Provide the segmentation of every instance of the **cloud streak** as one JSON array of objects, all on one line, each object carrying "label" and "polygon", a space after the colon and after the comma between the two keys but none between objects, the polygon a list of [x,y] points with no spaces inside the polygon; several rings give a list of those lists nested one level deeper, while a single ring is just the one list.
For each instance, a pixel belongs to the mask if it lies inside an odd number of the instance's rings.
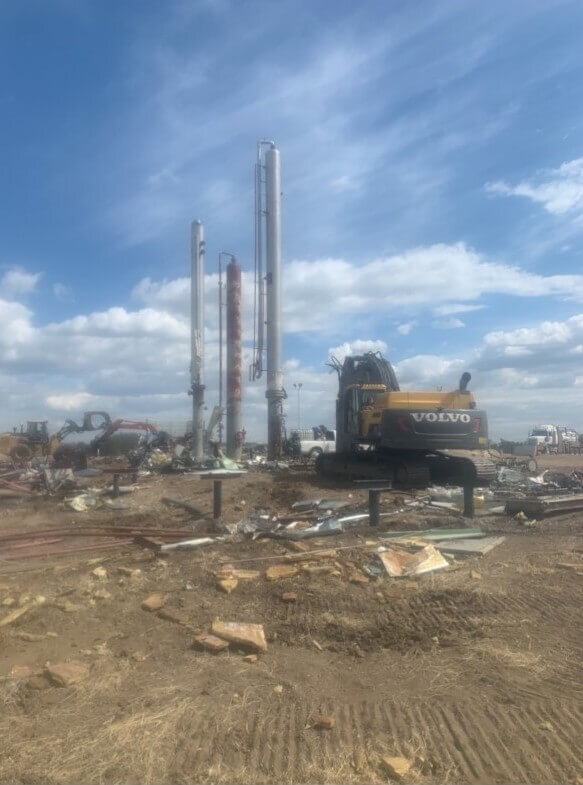
[{"label": "cloud streak", "polygon": [[526,198],[537,204],[542,205],[547,212],[556,216],[569,215],[580,221],[583,217],[583,158],[579,158],[564,163],[557,168],[540,171],[533,179],[522,181],[513,186],[504,181],[496,181],[486,185],[487,192],[496,195],[521,197]]}]

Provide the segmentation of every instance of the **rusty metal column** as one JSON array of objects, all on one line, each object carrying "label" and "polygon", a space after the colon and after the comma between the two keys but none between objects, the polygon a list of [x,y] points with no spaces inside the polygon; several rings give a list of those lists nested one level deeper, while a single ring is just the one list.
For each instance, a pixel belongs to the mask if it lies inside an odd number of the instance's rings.
[{"label": "rusty metal column", "polygon": [[226,326],[227,338],[227,383],[226,432],[227,455],[234,460],[240,460],[242,451],[243,439],[241,416],[242,384],[241,301],[241,267],[234,258],[228,265],[226,270],[227,280],[226,288],[227,312]]}]

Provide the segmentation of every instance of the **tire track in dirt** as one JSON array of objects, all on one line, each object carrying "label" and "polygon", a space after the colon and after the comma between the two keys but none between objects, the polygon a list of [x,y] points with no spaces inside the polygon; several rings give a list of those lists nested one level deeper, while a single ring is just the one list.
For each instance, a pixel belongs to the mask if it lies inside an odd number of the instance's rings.
[{"label": "tire track in dirt", "polygon": [[[220,770],[228,775],[225,762],[233,763],[238,771],[252,771],[259,781],[306,782],[319,780],[364,782],[377,781],[381,771],[380,756],[386,753],[414,758],[417,773],[444,781],[471,783],[499,782],[512,783],[549,783],[570,780],[580,776],[579,743],[583,729],[581,704],[558,701],[533,702],[517,707],[491,703],[480,705],[464,703],[394,702],[333,705],[326,701],[311,707],[291,696],[280,705],[276,716],[266,714],[253,724],[250,717],[241,717],[232,735],[241,741],[245,740],[244,729],[248,731],[247,743],[238,746],[239,756],[235,756],[214,738],[207,748],[209,755],[192,755],[188,763],[193,776],[198,768],[202,776]],[[320,713],[333,714],[337,723],[332,730],[316,730],[309,719]]]},{"label": "tire track in dirt", "polygon": [[491,598],[485,599],[481,594],[456,590],[451,598],[446,592],[428,592],[419,597],[401,599],[391,605],[383,606],[371,612],[370,597],[364,594],[362,598],[350,597],[339,601],[333,613],[316,599],[308,599],[296,608],[288,608],[275,614],[278,622],[278,640],[288,644],[303,639],[305,643],[319,636],[332,643],[344,644],[357,642],[365,651],[384,646],[404,648],[430,642],[432,638],[440,636],[447,638],[458,635],[471,635],[476,633],[482,623],[487,623],[487,617],[503,608],[502,604]]}]

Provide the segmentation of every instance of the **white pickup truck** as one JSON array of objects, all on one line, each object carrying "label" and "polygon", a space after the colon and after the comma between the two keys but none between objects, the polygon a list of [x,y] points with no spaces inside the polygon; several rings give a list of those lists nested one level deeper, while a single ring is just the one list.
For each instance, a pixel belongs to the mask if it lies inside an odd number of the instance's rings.
[{"label": "white pickup truck", "polygon": [[315,461],[319,454],[336,451],[336,431],[327,429],[320,427],[315,427],[307,429],[296,429],[290,433],[299,435],[301,455],[306,456]]}]

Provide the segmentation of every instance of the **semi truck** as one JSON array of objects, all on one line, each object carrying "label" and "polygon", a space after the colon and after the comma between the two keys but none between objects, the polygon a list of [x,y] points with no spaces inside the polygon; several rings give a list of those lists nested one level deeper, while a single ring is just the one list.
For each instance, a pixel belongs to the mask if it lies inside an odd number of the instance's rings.
[{"label": "semi truck", "polygon": [[528,443],[537,446],[538,452],[547,453],[569,453],[578,451],[579,447],[579,434],[574,430],[563,425],[545,424],[538,424],[531,431],[528,438]]}]

